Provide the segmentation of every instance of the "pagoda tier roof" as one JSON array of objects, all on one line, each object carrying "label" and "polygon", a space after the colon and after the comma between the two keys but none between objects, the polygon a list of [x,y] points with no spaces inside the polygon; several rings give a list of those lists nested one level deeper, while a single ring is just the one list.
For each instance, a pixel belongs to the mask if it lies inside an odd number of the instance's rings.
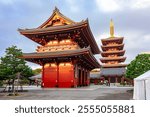
[{"label": "pagoda tier roof", "polygon": [[116,45],[111,45],[101,46],[101,47],[103,51],[106,51],[111,48],[116,48],[120,50],[122,50],[124,46],[124,44],[120,44]]},{"label": "pagoda tier roof", "polygon": [[102,63],[105,63],[109,61],[113,61],[124,62],[126,59],[126,57],[110,57],[112,58],[108,57],[105,57],[100,59]]},{"label": "pagoda tier roof", "polygon": [[110,38],[102,39],[101,40],[103,45],[106,45],[111,42],[115,42],[119,44],[121,44],[123,41],[124,37],[108,37]]},{"label": "pagoda tier roof", "polygon": [[110,38],[101,39],[101,41],[112,41],[119,40],[123,40],[124,37],[108,37]]},{"label": "pagoda tier roof", "polygon": [[87,64],[87,67],[91,69],[91,70],[95,68],[99,68],[100,66],[100,65],[93,55],[90,49],[90,47],[88,47],[86,48],[74,50],[57,51],[53,52],[49,52],[33,53],[24,53],[22,57],[19,58],[24,58],[26,60],[30,62],[35,62],[33,63],[41,64],[41,65],[48,62],[64,61],[70,61],[71,59],[78,60],[79,60],[78,63],[85,64],[85,67]]},{"label": "pagoda tier roof", "polygon": [[118,51],[109,51],[101,52],[102,57],[108,57],[106,56],[111,55],[115,54],[119,56],[123,56],[125,52],[125,50],[122,50]]},{"label": "pagoda tier roof", "polygon": [[[91,49],[93,54],[99,54],[100,52],[100,51],[93,35],[90,28],[88,20],[84,20],[80,22],[75,22],[66,17],[63,14],[62,15],[56,7],[49,19],[40,26],[38,28],[28,29],[18,29],[19,32],[23,35],[35,42],[39,44],[44,46],[47,43],[52,40],[57,39],[63,39],[69,37],[75,41],[77,41],[81,43],[80,46],[84,45],[82,44],[86,45],[86,47],[90,45]],[[58,24],[56,23],[57,24],[54,23],[58,21]],[[66,34],[67,34],[65,37],[63,36]]]},{"label": "pagoda tier roof", "polygon": [[117,68],[126,67],[128,65],[126,64],[105,64],[100,66],[103,68]]}]

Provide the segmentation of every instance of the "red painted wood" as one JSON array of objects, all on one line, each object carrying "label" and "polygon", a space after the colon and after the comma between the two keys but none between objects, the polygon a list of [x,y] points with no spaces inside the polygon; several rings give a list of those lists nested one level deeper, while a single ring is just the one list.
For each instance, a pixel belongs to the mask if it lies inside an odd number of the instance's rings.
[{"label": "red painted wood", "polygon": [[84,78],[84,86],[88,85],[87,84],[87,72],[85,70],[84,75],[85,73]]},{"label": "red painted wood", "polygon": [[77,82],[77,86],[81,86],[81,69],[78,69],[78,77]]},{"label": "red painted wood", "polygon": [[67,62],[68,63],[62,63],[58,64],[58,65],[53,63],[51,64],[47,64],[43,67],[42,80],[43,80],[42,85],[44,88],[57,87],[67,88],[72,87],[82,86],[86,86],[90,84],[89,73],[90,72],[82,69],[75,69],[75,70],[79,70],[77,72],[78,75],[76,75],[77,78],[75,78],[75,74],[74,68],[74,64]]},{"label": "red painted wood", "polygon": [[52,87],[57,87],[58,83],[58,79],[56,78],[58,78],[57,73],[57,65],[53,64],[53,66],[49,65],[48,65],[44,67],[44,72],[43,70],[44,74],[43,73],[44,77],[43,75],[44,82],[43,80],[44,86],[45,88]]},{"label": "red painted wood", "polygon": [[44,87],[44,64],[42,67],[42,78],[41,87]]},{"label": "red painted wood", "polygon": [[77,87],[78,86],[78,82],[76,77],[74,80],[74,87]]},{"label": "red painted wood", "polygon": [[64,88],[70,87],[74,87],[75,82],[74,77],[74,66],[70,63],[65,63],[65,65],[61,64],[59,66],[59,81],[58,86],[61,87],[66,87]]},{"label": "red painted wood", "polygon": [[82,81],[83,77],[82,73],[83,74],[82,70],[81,68],[81,72],[80,81],[80,86],[82,86]]}]

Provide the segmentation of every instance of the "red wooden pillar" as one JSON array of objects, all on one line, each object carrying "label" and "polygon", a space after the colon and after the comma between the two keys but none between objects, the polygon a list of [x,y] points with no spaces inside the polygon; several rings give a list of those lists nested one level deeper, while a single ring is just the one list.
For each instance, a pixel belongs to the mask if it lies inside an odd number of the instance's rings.
[{"label": "red wooden pillar", "polygon": [[42,67],[42,79],[41,86],[43,89],[44,85],[44,64]]},{"label": "red wooden pillar", "polygon": [[83,74],[82,78],[83,76],[82,82],[82,86],[86,85],[85,84],[85,69],[83,69],[83,72],[82,76]]},{"label": "red wooden pillar", "polygon": [[87,70],[85,70],[85,74],[84,77],[85,75],[84,85],[87,86]]},{"label": "red wooden pillar", "polygon": [[82,73],[83,75],[83,69],[81,67],[81,72],[80,76],[81,74],[80,79],[80,86],[82,86],[82,81],[83,77]]},{"label": "red wooden pillar", "polygon": [[81,72],[82,72],[81,68],[78,68],[78,86],[82,85],[81,84]]},{"label": "red wooden pillar", "polygon": [[78,85],[78,76],[79,78],[78,74],[79,70],[78,72],[78,64],[77,66],[76,61],[73,61],[74,69],[74,87],[77,87]]},{"label": "red wooden pillar", "polygon": [[57,83],[57,86],[55,87],[59,87],[59,63],[57,63],[57,81],[56,79]]},{"label": "red wooden pillar", "polygon": [[90,71],[87,71],[87,85],[90,85]]}]

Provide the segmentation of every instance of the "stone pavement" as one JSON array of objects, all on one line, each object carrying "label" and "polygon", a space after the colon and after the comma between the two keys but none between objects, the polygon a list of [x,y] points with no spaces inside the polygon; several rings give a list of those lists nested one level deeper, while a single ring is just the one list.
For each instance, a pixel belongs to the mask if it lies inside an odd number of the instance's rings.
[{"label": "stone pavement", "polygon": [[[0,93],[0,100],[104,100],[102,99],[109,100],[116,100],[114,99],[121,100],[128,100],[132,99],[132,92],[130,91],[130,92],[127,90],[131,90],[133,89],[133,87],[124,87],[110,86],[112,87],[97,85],[92,85],[88,87],[69,88],[47,88],[43,89],[39,87],[33,86],[24,86],[24,90],[27,90],[27,92],[20,92],[20,96],[8,96],[7,97],[8,93]],[[0,90],[2,90],[1,88]]]}]

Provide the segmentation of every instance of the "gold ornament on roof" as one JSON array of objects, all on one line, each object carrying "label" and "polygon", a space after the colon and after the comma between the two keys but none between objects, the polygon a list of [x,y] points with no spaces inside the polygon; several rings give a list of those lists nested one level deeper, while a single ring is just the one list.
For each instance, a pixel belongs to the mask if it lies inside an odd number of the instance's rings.
[{"label": "gold ornament on roof", "polygon": [[111,18],[110,25],[110,37],[114,37],[114,24],[112,19]]}]

